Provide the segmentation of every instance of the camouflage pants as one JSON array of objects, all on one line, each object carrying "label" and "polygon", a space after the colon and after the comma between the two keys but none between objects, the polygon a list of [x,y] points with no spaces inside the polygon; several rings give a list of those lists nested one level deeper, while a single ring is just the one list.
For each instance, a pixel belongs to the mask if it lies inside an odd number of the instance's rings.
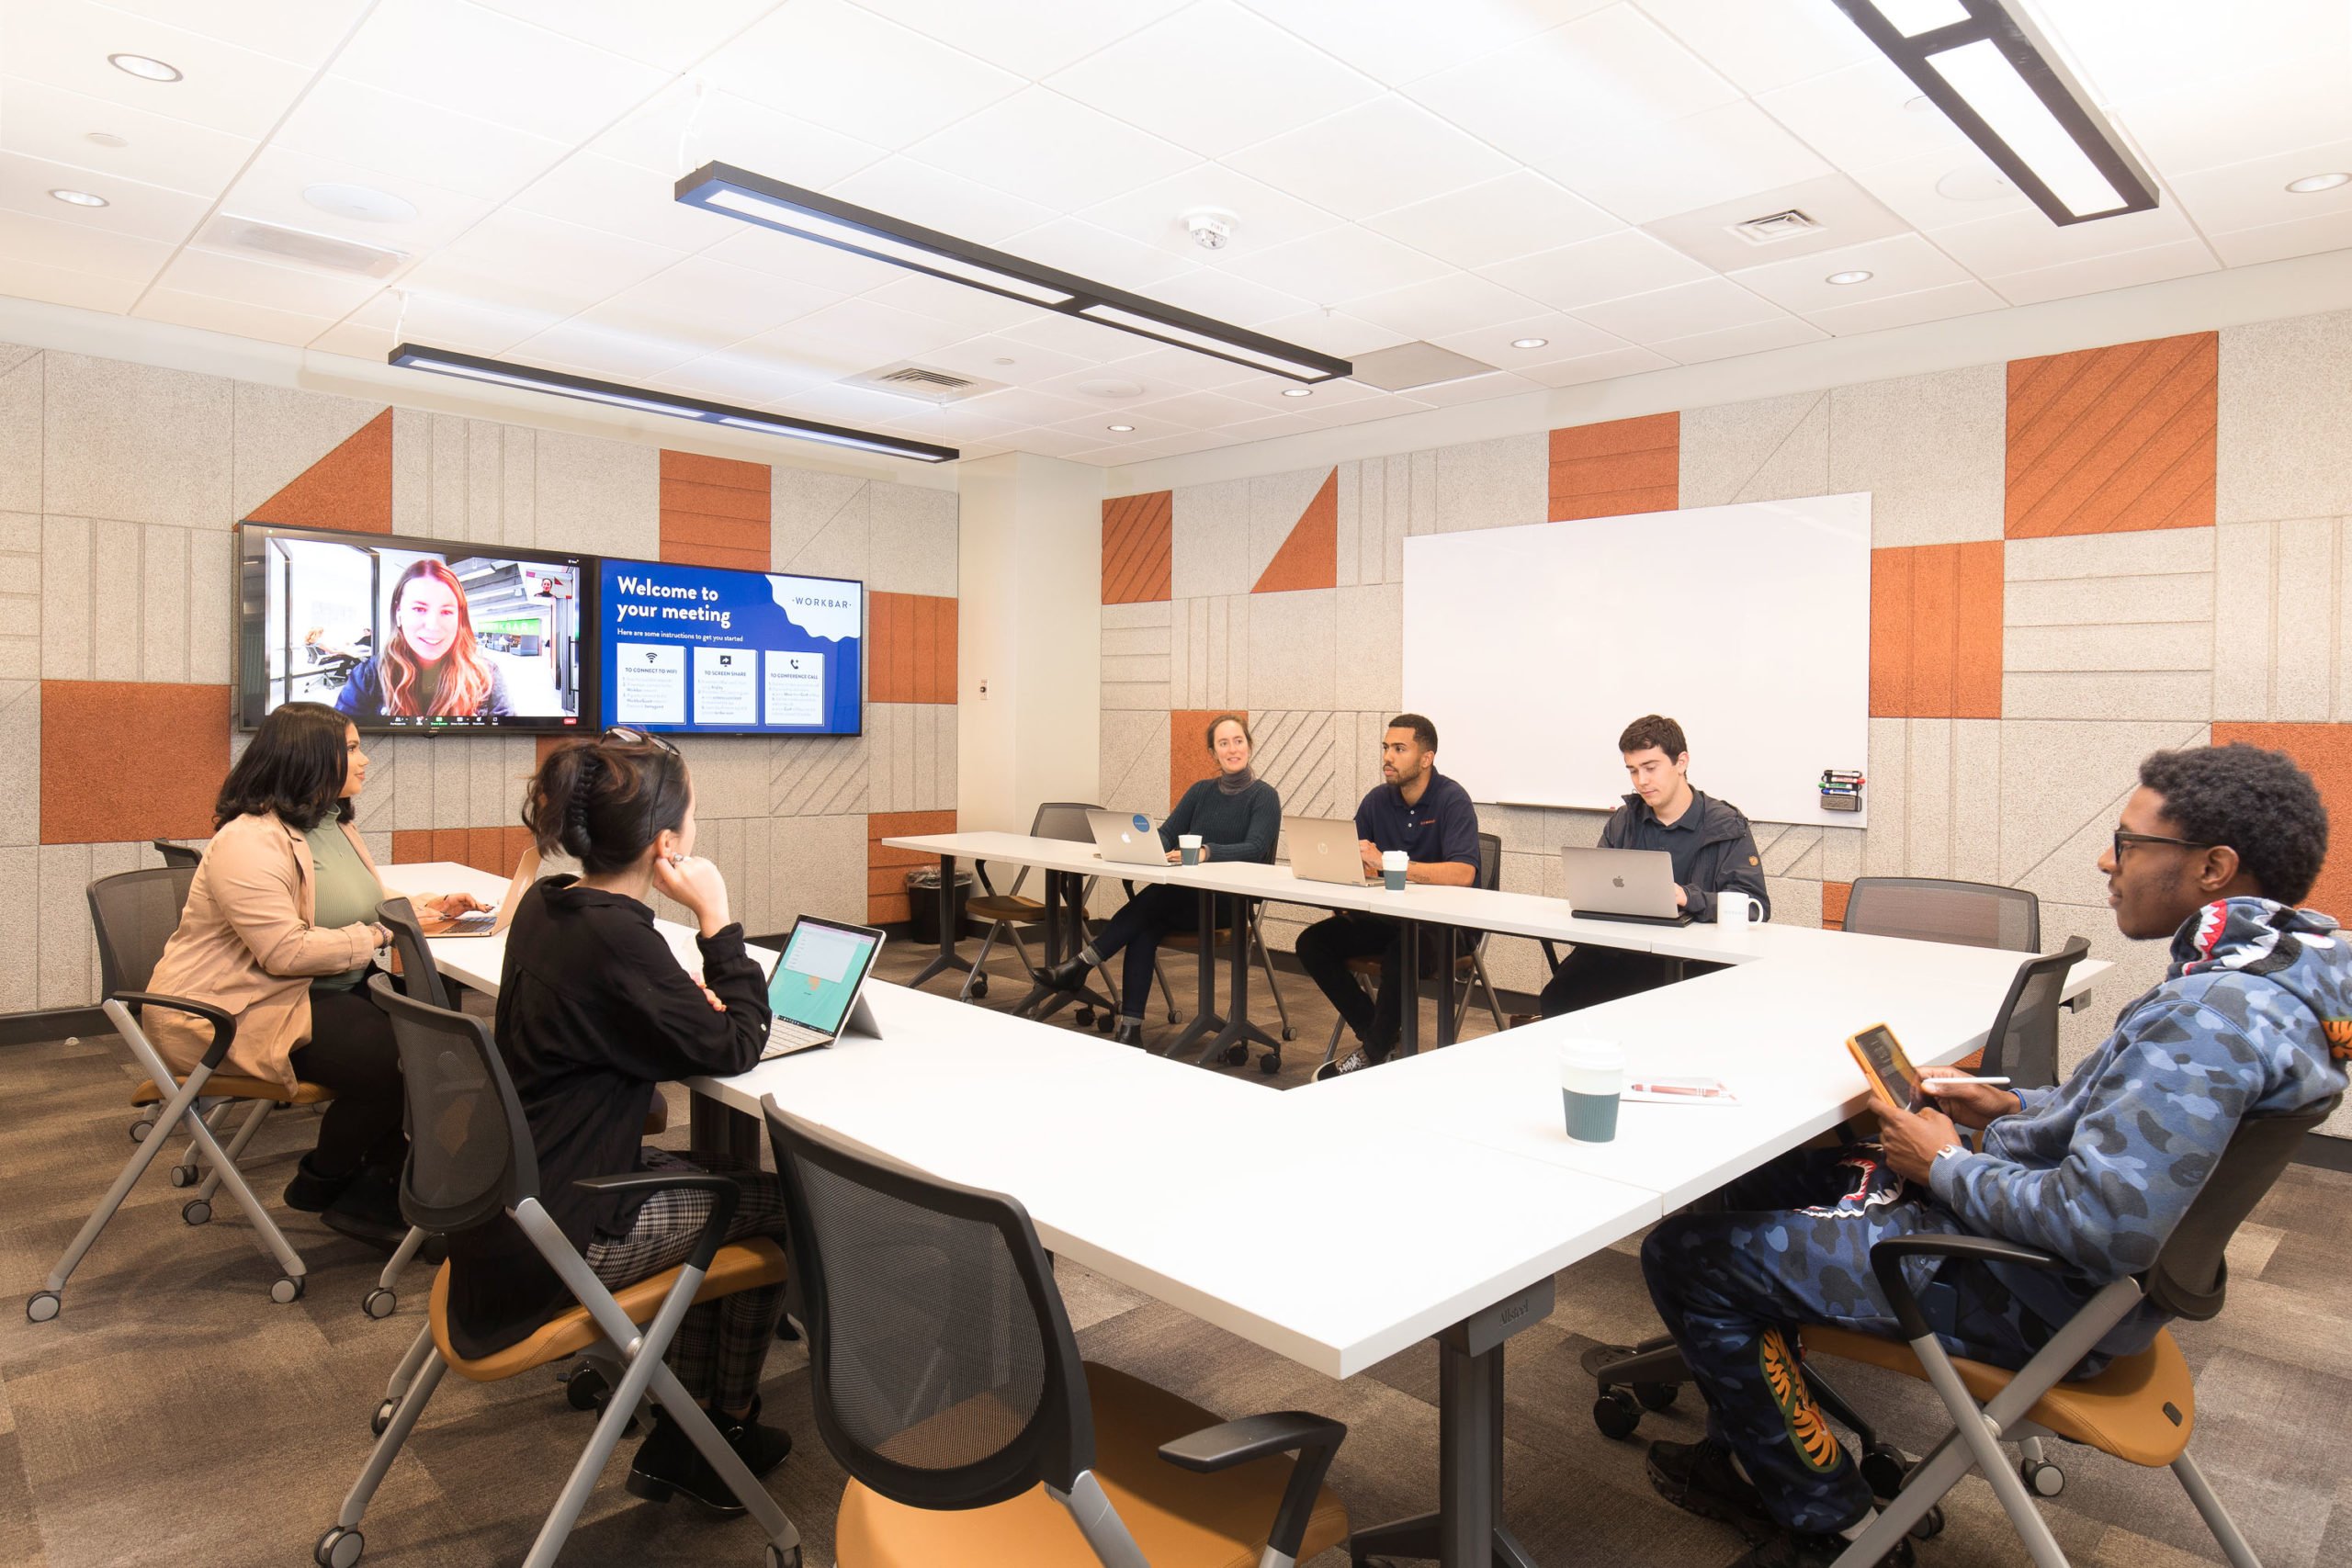
[{"label": "camouflage pants", "polygon": [[[1806,1323],[1829,1324],[1898,1339],[1901,1333],[1868,1265],[1871,1246],[1892,1235],[1956,1233],[1958,1221],[1882,1165],[1876,1145],[1799,1149],[1725,1188],[1726,1213],[1685,1213],[1666,1220],[1646,1238],[1641,1256],[1645,1278],[1662,1320],[1680,1348],[1709,1408],[1709,1435],[1734,1451],[1777,1519],[1792,1529],[1821,1531],[1839,1529],[1860,1517],[1872,1498],[1848,1445],[1826,1421],[1806,1387],[1796,1333]],[[1954,1354],[2010,1368],[2020,1366],[2055,1331],[2020,1305],[1989,1268],[1971,1260],[1906,1262],[1906,1275],[1944,1346]]]}]

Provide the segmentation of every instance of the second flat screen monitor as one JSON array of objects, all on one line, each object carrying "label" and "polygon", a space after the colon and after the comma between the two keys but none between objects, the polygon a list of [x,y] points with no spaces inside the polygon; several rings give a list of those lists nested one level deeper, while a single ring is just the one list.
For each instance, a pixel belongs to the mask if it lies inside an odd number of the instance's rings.
[{"label": "second flat screen monitor", "polygon": [[853,581],[607,558],[602,562],[601,704],[604,722],[664,732],[718,734],[854,735],[862,732],[862,659],[865,626],[865,585]]}]

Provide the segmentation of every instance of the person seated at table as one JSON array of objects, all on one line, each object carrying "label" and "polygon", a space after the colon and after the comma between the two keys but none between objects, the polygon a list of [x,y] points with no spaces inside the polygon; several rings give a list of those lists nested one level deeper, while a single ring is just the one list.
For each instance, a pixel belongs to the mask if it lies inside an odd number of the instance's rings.
[{"label": "person seated at table", "polygon": [[[1736,807],[1696,790],[1688,781],[1689,753],[1683,731],[1675,719],[1649,714],[1632,722],[1620,736],[1619,747],[1633,790],[1603,826],[1600,848],[1663,851],[1670,855],[1678,906],[1703,923],[1715,920],[1719,894],[1742,892],[1756,901],[1756,919],[1770,919],[1770,900],[1751,826]],[[1580,943],[1561,962],[1539,996],[1540,1012],[1548,1018],[1668,984],[1670,962],[1652,953]],[[1723,965],[1692,962],[1685,966],[1686,976],[1707,972]]]},{"label": "person seated at table", "polygon": [[[1180,835],[1199,834],[1201,861],[1272,863],[1280,829],[1281,804],[1278,792],[1250,768],[1254,743],[1245,718],[1229,714],[1217,716],[1207,728],[1204,738],[1216,772],[1191,785],[1159,830],[1170,863],[1181,863]],[[1125,950],[1120,1015],[1113,1037],[1118,1043],[1140,1045],[1157,950],[1165,935],[1196,930],[1199,900],[1193,889],[1157,884],[1138,891],[1079,953],[1045,972],[1047,983],[1070,991],[1082,987],[1087,971]],[[1216,919],[1222,927],[1235,919],[1234,899],[1219,897]]]},{"label": "person seated at table", "polygon": [[364,658],[351,670],[334,701],[335,709],[354,717],[374,721],[390,717],[503,717],[514,714],[498,664],[485,655],[471,626],[469,604],[459,579],[441,561],[429,558],[417,560],[398,579],[390,602],[393,631],[383,654]]},{"label": "person seated at table", "polygon": [[[375,919],[385,894],[352,818],[370,764],[353,724],[324,704],[290,701],[268,714],[230,771],[214,805],[216,830],[194,875],[183,913],[150,979],[148,989],[220,1007],[234,1019],[235,1033],[221,1071],[292,1088],[302,1080],[330,1089],[314,1147],[303,1156],[283,1195],[288,1208],[317,1213],[336,1231],[390,1249],[407,1235],[394,1187],[406,1154],[401,1077],[389,1023],[364,987],[373,955],[390,938]],[[210,1030],[199,1018],[159,1009],[146,1015],[145,1026],[161,1056],[177,1072],[191,1071],[210,1043]],[[418,907],[452,916],[481,906],[468,894],[450,894],[414,899]]]},{"label": "person seated at table", "polygon": [[[772,1018],[761,966],[749,956],[719,871],[696,856],[693,784],[684,759],[666,739],[616,728],[551,751],[526,787],[522,818],[541,855],[571,854],[585,874],[544,877],[525,892],[507,933],[496,1012],[496,1041],[527,1121],[539,1174],[540,1201],[596,1276],[615,1290],[687,1260],[713,1205],[703,1192],[595,1196],[574,1186],[581,1178],[664,1168],[722,1170],[743,1190],[726,1239],[786,1234],[782,1188],[777,1177],[717,1154],[677,1155],[639,1145],[649,1107],[661,1081],[744,1073],[759,1060]],[[760,1376],[785,1303],[781,1285],[736,1293],[690,1309],[667,1355],[673,1368],[755,1476],[771,1472],[790,1451],[787,1433],[758,1424]],[[510,1221],[503,1218],[450,1239],[450,1337],[461,1355],[477,1358],[519,1341],[572,1302],[558,1278]],[[657,1502],[681,1492],[717,1514],[744,1510],[665,1410],[634,1456],[627,1483],[631,1493]],[[696,923],[702,977],[687,973],[656,925],[650,899],[656,890],[685,908]]]},{"label": "person seated at table", "polygon": [[[2329,823],[2313,783],[2284,755],[2235,744],[2154,753],[2144,761],[2100,865],[2123,937],[2171,940],[2165,980],[2124,1009],[2112,1033],[2059,1087],[2017,1090],[1976,1082],[1948,1067],[1922,1069],[1936,1106],[1915,1111],[1880,1102],[1878,1145],[1796,1150],[1727,1188],[1731,1212],[1669,1217],[1645,1238],[1641,1261],[1649,1291],[1708,1404],[1708,1434],[1701,1443],[1653,1443],[1647,1463],[1653,1485],[1685,1509],[1730,1523],[1754,1544],[1742,1564],[1826,1565],[1874,1515],[1871,1489],[1812,1403],[1798,1359],[1795,1327],[1812,1321],[1902,1337],[1869,1264],[1873,1243],[1910,1233],[2002,1237],[2056,1254],[2067,1267],[2052,1271],[1974,1260],[1917,1258],[1905,1268],[1942,1344],[1954,1355],[2018,1369],[2104,1285],[2149,1267],[2184,1215],[2243,1118],[2297,1111],[2345,1090],[2352,1029],[2352,954],[2332,917],[2293,907],[2311,888],[2325,856]],[[2084,1378],[2151,1343],[2165,1315],[2145,1303],[2103,1337],[2072,1375]]]},{"label": "person seated at table", "polygon": [[[1476,808],[1464,787],[1436,769],[1438,734],[1430,718],[1403,713],[1389,720],[1382,743],[1381,783],[1365,795],[1354,815],[1366,878],[1381,876],[1383,852],[1401,850],[1408,855],[1408,882],[1473,886],[1480,868]],[[1408,980],[1401,975],[1404,926],[1396,919],[1341,910],[1299,932],[1295,954],[1360,1042],[1351,1055],[1317,1068],[1317,1081],[1385,1062],[1396,1043]],[[1382,960],[1376,997],[1368,998],[1347,964],[1359,956]],[[1439,941],[1420,945],[1421,974],[1433,975]]]}]

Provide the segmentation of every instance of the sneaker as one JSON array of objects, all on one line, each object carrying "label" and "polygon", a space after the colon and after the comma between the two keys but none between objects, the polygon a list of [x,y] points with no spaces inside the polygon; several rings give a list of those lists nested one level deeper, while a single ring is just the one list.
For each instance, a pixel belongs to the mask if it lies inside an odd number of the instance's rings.
[{"label": "sneaker", "polygon": [[[633,1459],[625,1484],[630,1494],[650,1502],[665,1503],[673,1495],[683,1494],[717,1517],[733,1517],[748,1511],[666,1409],[662,1409]],[[751,1411],[739,1419],[710,1413],[713,1423],[755,1479],[763,1478],[778,1467],[790,1451],[793,1440],[786,1431],[756,1425],[761,1406],[756,1399]]]},{"label": "sneaker", "polygon": [[1657,1440],[1648,1446],[1645,1468],[1653,1488],[1668,1501],[1700,1517],[1728,1524],[1754,1547],[1780,1532],[1756,1488],[1734,1468],[1727,1449],[1710,1438],[1690,1444]]},{"label": "sneaker", "polygon": [[1369,1056],[1363,1049],[1359,1048],[1345,1057],[1325,1063],[1317,1067],[1313,1076],[1313,1082],[1324,1082],[1341,1075],[1352,1073],[1378,1065],[1378,1061]]},{"label": "sneaker", "polygon": [[[1830,1568],[1852,1544],[1840,1534],[1804,1532],[1778,1529],[1731,1564],[1729,1568]],[[1915,1558],[1908,1540],[1899,1540],[1895,1547],[1879,1560],[1874,1568],[1912,1568]]]}]

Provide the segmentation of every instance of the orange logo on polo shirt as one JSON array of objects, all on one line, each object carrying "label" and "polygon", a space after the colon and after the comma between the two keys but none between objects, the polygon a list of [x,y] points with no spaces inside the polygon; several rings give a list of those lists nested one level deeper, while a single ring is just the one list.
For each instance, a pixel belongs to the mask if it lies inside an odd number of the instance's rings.
[{"label": "orange logo on polo shirt", "polygon": [[1749,863],[1752,867],[1759,863],[1758,856],[1750,855]]}]

